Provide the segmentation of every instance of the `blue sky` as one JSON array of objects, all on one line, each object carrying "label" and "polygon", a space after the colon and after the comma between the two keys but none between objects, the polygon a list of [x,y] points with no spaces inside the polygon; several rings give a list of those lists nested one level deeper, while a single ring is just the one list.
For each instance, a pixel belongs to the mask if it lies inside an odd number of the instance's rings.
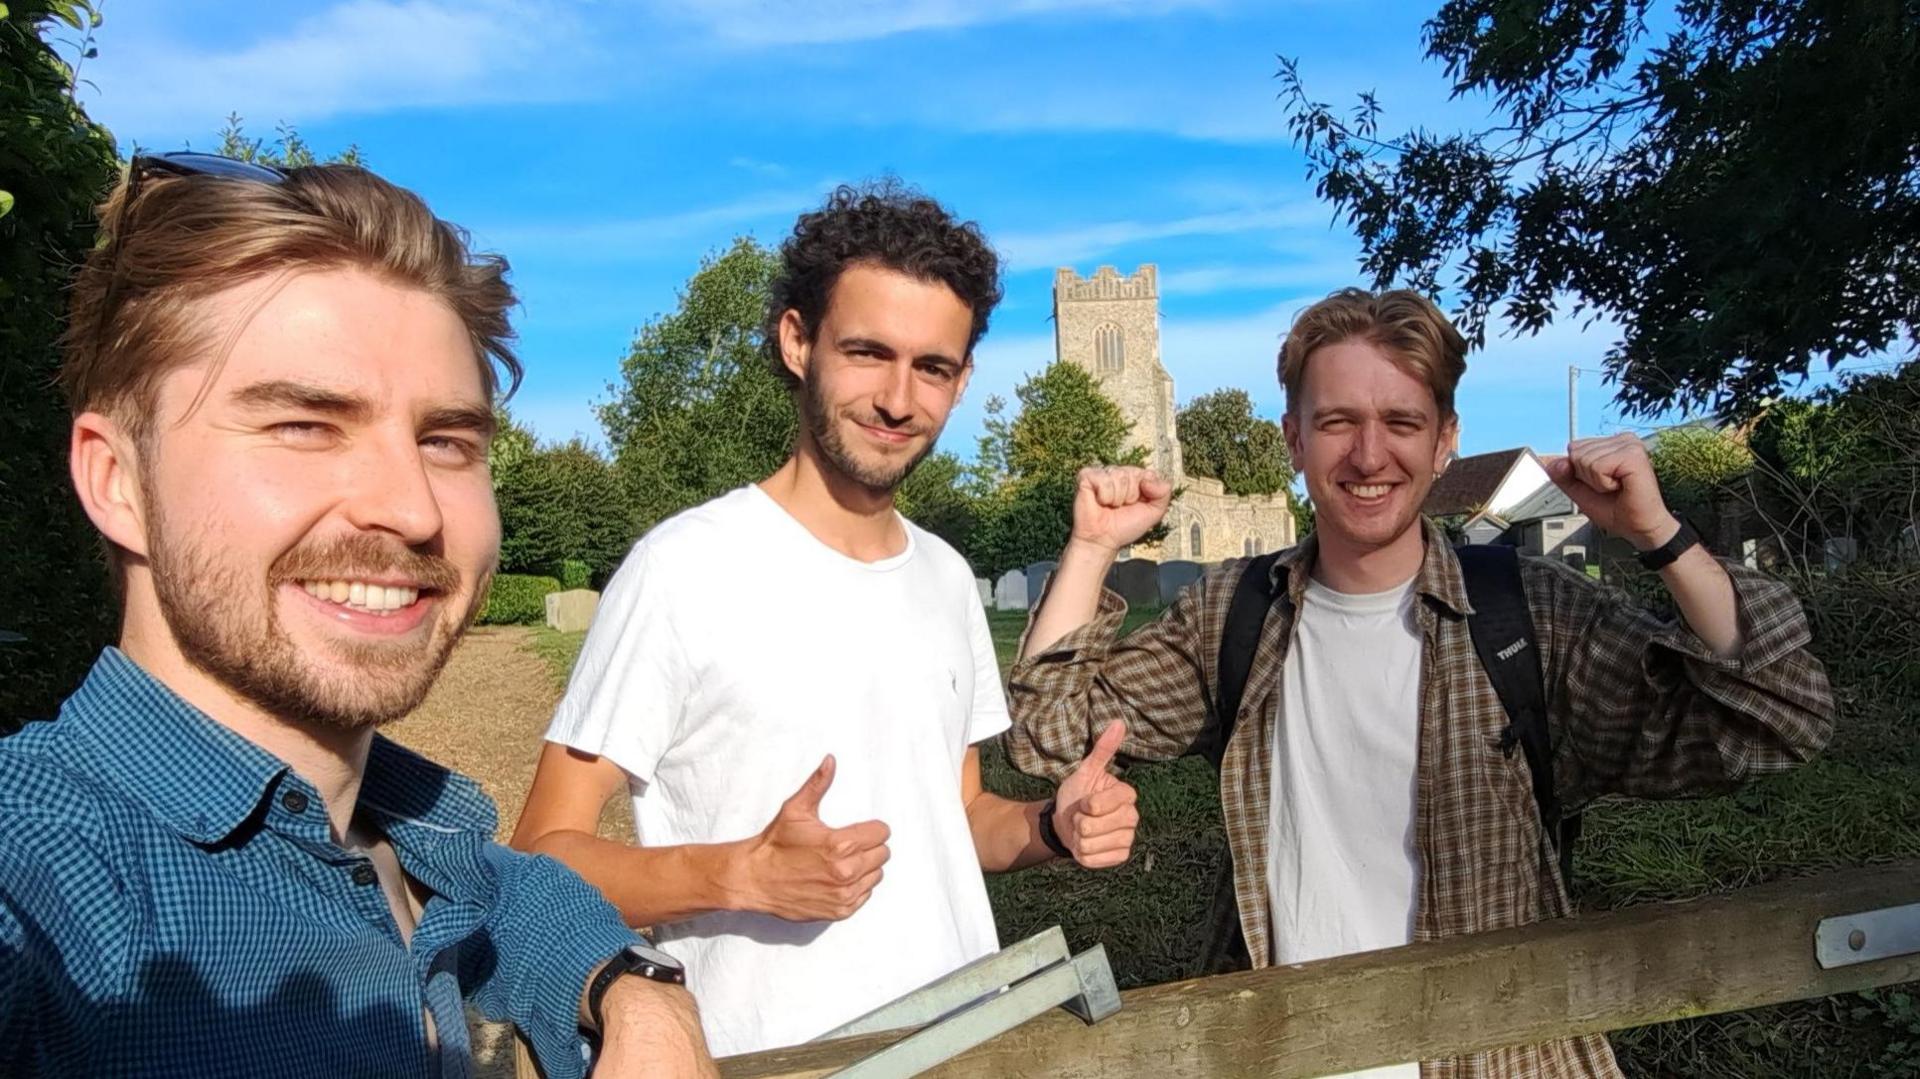
[{"label": "blue sky", "polygon": [[[639,324],[667,309],[703,255],[746,233],[773,244],[835,183],[894,173],[980,223],[1008,262],[1007,296],[978,352],[975,380],[942,445],[970,458],[985,402],[1051,360],[1050,286],[1054,267],[1160,265],[1164,356],[1181,401],[1224,385],[1246,388],[1263,414],[1279,415],[1272,356],[1294,312],[1331,289],[1358,281],[1355,242],[1314,197],[1276,99],[1275,53],[1296,56],[1314,97],[1344,105],[1362,88],[1380,92],[1388,128],[1477,120],[1477,104],[1448,101],[1441,71],[1420,57],[1420,25],[1436,1],[1022,0],[554,0],[538,6],[491,0],[353,0],[289,4],[210,0],[107,2],[83,101],[127,146],[210,148],[227,112],[240,112],[254,136],[289,122],[323,152],[355,142],[378,172],[409,187],[511,261],[524,306],[517,320],[529,378],[511,407],[544,438],[601,437],[593,412]],[[1567,365],[1598,368],[1608,330],[1561,323],[1538,337],[1495,337],[1472,358],[1459,397],[1466,453],[1526,444],[1547,452],[1565,444]],[[1622,429],[1598,374],[1584,375],[1578,401],[1583,436]]]}]

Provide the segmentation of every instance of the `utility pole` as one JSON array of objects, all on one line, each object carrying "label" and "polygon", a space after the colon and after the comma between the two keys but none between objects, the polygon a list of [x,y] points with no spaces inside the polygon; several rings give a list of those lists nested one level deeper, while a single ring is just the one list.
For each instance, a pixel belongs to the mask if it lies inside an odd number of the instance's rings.
[{"label": "utility pole", "polygon": [[1568,395],[1567,399],[1568,419],[1568,438],[1569,444],[1577,438],[1577,413],[1576,402],[1577,378],[1580,370],[1577,366],[1569,365],[1568,370]]}]

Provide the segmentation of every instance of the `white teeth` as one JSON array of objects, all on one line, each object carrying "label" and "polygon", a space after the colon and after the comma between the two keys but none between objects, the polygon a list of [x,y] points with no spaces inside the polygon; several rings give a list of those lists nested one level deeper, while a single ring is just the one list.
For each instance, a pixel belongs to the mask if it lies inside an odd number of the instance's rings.
[{"label": "white teeth", "polygon": [[417,601],[419,592],[417,588],[389,586],[358,581],[332,580],[308,580],[301,583],[301,587],[310,595],[322,600],[376,613],[395,611],[412,605]]}]

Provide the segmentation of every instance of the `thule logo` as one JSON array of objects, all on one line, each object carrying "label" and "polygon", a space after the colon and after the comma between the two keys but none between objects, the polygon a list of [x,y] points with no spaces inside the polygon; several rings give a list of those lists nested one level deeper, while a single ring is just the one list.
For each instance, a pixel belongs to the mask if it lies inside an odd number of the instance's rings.
[{"label": "thule logo", "polygon": [[1506,661],[1526,648],[1528,643],[1523,637],[1495,653],[1500,661]]}]

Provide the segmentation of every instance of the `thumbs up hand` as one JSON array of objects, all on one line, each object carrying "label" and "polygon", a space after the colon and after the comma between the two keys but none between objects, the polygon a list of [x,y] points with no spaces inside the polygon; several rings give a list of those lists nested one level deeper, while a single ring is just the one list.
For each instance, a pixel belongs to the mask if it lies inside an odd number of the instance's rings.
[{"label": "thumbs up hand", "polygon": [[1106,770],[1126,735],[1125,723],[1116,719],[1103,730],[1090,753],[1055,791],[1055,830],[1079,864],[1090,869],[1117,866],[1128,860],[1138,822],[1135,789]]},{"label": "thumbs up hand", "polygon": [[882,877],[882,867],[889,857],[889,828],[877,819],[841,828],[828,827],[819,817],[820,801],[833,782],[836,760],[829,754],[793,795],[788,798],[765,829],[750,843],[747,858],[750,893],[743,906],[793,921],[841,920],[862,907]]}]

